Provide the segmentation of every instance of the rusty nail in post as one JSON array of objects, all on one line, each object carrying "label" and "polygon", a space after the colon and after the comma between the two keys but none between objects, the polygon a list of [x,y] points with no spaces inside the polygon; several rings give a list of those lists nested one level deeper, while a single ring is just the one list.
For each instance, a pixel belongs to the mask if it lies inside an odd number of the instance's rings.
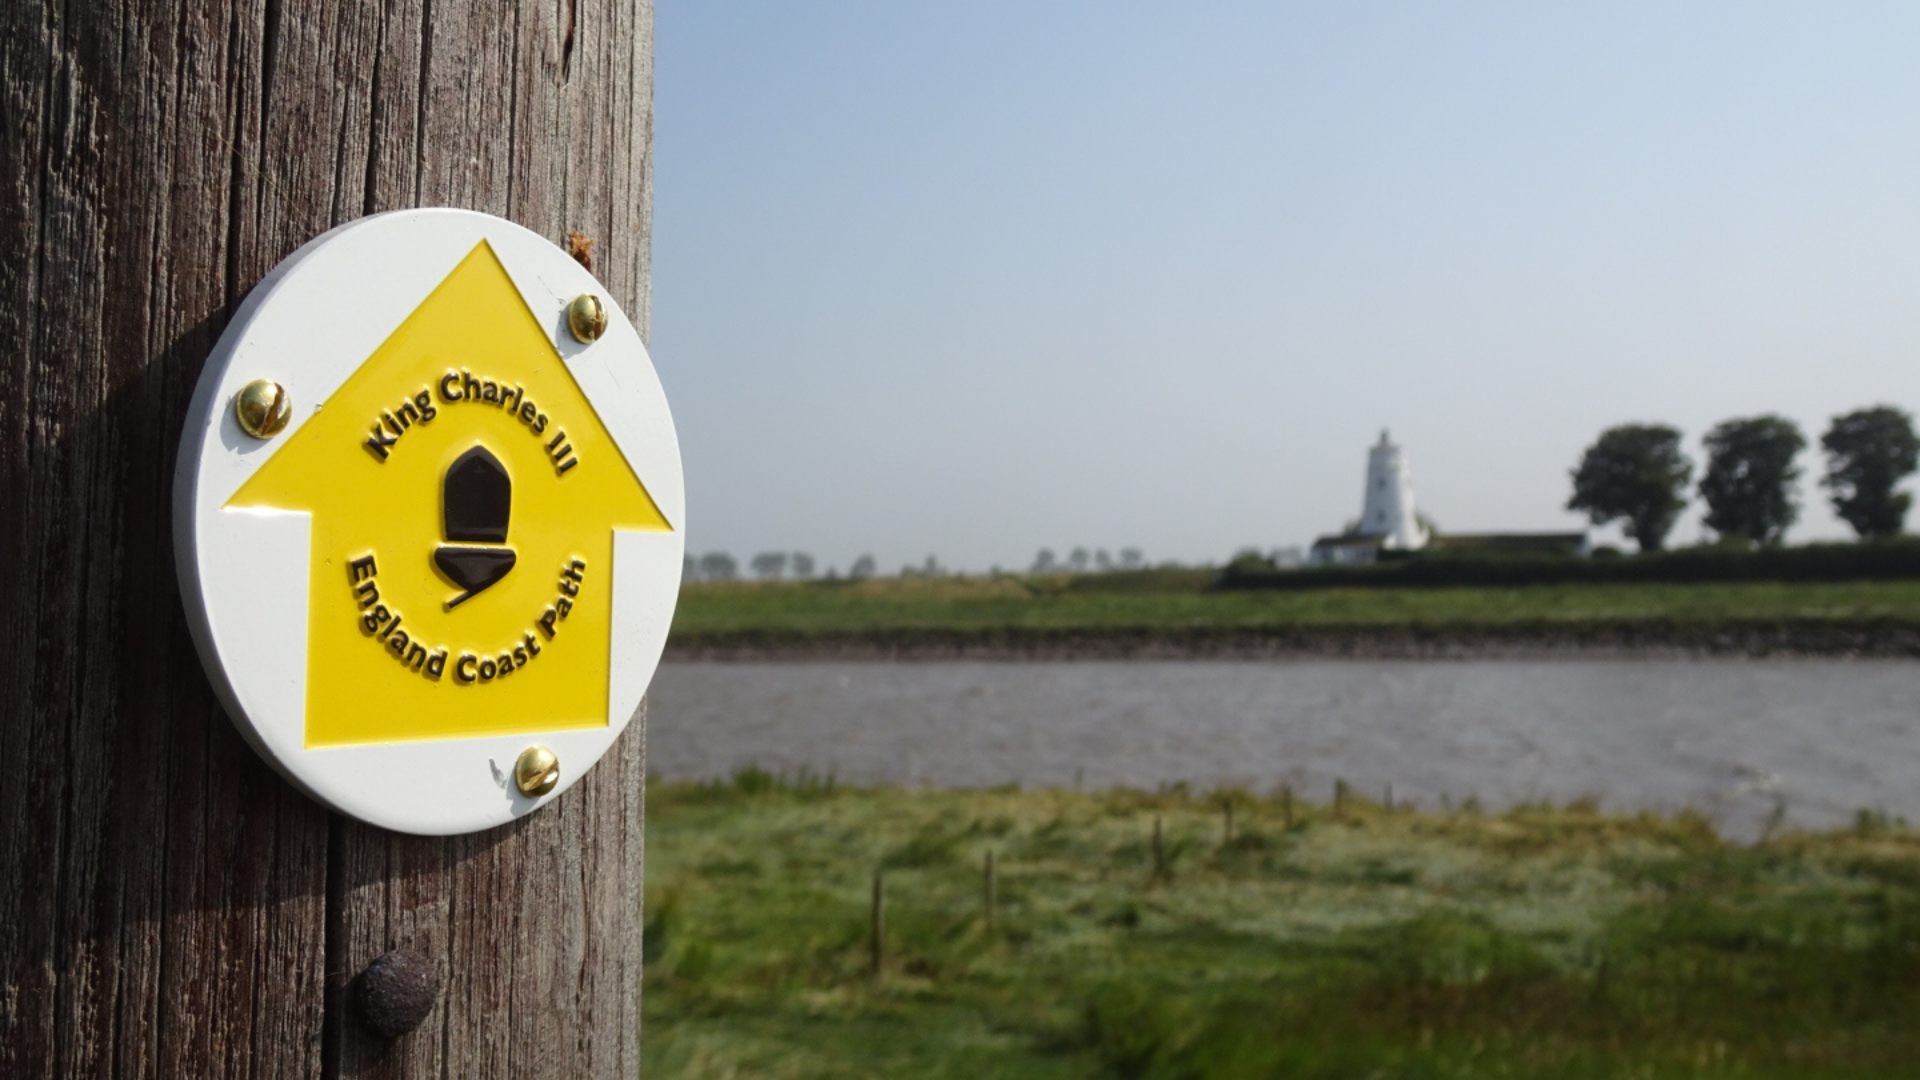
[{"label": "rusty nail in post", "polygon": [[395,1039],[412,1031],[424,1021],[436,1002],[440,981],[438,969],[432,960],[416,953],[396,950],[377,958],[356,981],[357,1004],[364,1023],[374,1032],[387,1039]]},{"label": "rusty nail in post", "polygon": [[535,798],[545,795],[553,790],[559,778],[559,767],[557,756],[545,746],[531,746],[520,755],[515,768],[515,781],[517,789],[525,796]]},{"label": "rusty nail in post", "polygon": [[276,382],[266,379],[256,379],[245,386],[235,395],[234,405],[237,422],[246,433],[257,439],[269,439],[286,428],[291,418],[291,400],[284,387]]},{"label": "rusty nail in post", "polygon": [[593,343],[604,333],[607,323],[606,309],[600,299],[592,294],[582,294],[570,303],[567,309],[568,328],[575,339],[583,343]]}]

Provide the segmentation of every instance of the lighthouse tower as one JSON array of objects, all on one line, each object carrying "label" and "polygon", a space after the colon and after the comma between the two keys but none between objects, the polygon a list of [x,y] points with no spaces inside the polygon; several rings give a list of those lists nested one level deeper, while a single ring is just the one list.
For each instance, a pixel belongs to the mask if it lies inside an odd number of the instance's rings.
[{"label": "lighthouse tower", "polygon": [[1390,442],[1388,431],[1383,429],[1379,443],[1370,450],[1369,455],[1363,511],[1358,532],[1363,536],[1380,537],[1381,548],[1413,550],[1425,546],[1429,536],[1417,520],[1408,466],[1402,448]]}]

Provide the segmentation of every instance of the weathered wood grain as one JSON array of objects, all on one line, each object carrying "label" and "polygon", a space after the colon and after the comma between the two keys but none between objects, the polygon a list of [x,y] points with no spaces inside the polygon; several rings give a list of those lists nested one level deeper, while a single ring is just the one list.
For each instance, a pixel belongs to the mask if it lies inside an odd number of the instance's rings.
[{"label": "weathered wood grain", "polygon": [[[559,242],[573,229],[595,238],[595,270],[641,327],[648,313],[652,7],[644,0],[288,2],[15,0],[0,7],[0,544],[0,744],[11,766],[0,788],[0,1077],[630,1077],[638,1071],[644,716],[591,776],[552,808],[514,826],[451,841],[401,837],[333,817],[285,786],[240,740],[213,700],[185,632],[170,552],[170,471],[185,407],[205,356],[245,292],[288,252],[329,227],[382,209],[449,204],[505,215]],[[347,1005],[347,983],[381,952],[401,945],[425,952],[443,966],[442,1001],[421,1029],[389,1045],[364,1032]]]}]

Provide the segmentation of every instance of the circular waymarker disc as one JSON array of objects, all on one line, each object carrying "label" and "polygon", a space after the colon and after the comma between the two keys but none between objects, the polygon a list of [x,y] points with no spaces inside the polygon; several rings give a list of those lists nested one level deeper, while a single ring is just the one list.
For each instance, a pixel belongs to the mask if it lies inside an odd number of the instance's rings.
[{"label": "circular waymarker disc", "polygon": [[214,688],[242,734],[287,778],[330,808],[397,831],[444,836],[508,822],[559,796],[609,748],[637,710],[661,656],[675,604],[683,559],[684,491],[677,439],[663,392],[638,333],[595,278],[557,246],[518,225],[473,211],[426,209],[381,214],[344,225],[313,240],[276,267],[248,296],[202,371],[182,439],[175,484],[176,557],[190,628]]}]

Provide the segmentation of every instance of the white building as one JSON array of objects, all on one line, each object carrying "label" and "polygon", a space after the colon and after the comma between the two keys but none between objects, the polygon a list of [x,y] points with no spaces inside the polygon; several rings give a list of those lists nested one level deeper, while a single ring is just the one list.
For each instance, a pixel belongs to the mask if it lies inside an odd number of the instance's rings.
[{"label": "white building", "polygon": [[1362,535],[1379,537],[1381,548],[1416,550],[1426,545],[1428,535],[1417,519],[1408,465],[1402,448],[1391,443],[1388,432],[1383,429],[1379,442],[1369,452],[1365,495],[1359,531]]},{"label": "white building", "polygon": [[1358,523],[1339,535],[1322,536],[1311,546],[1308,565],[1361,564],[1376,562],[1382,551],[1412,551],[1431,548],[1454,556],[1550,558],[1587,556],[1591,544],[1586,532],[1520,532],[1452,533],[1435,536],[1421,523],[1414,500],[1406,456],[1383,429],[1380,440],[1369,452],[1362,515]]},{"label": "white building", "polygon": [[1369,452],[1361,518],[1357,526],[1343,535],[1321,537],[1314,544],[1308,561],[1313,564],[1373,562],[1380,550],[1418,550],[1426,545],[1430,536],[1418,520],[1406,457],[1401,447],[1392,443],[1387,430],[1383,430],[1379,441]]}]

